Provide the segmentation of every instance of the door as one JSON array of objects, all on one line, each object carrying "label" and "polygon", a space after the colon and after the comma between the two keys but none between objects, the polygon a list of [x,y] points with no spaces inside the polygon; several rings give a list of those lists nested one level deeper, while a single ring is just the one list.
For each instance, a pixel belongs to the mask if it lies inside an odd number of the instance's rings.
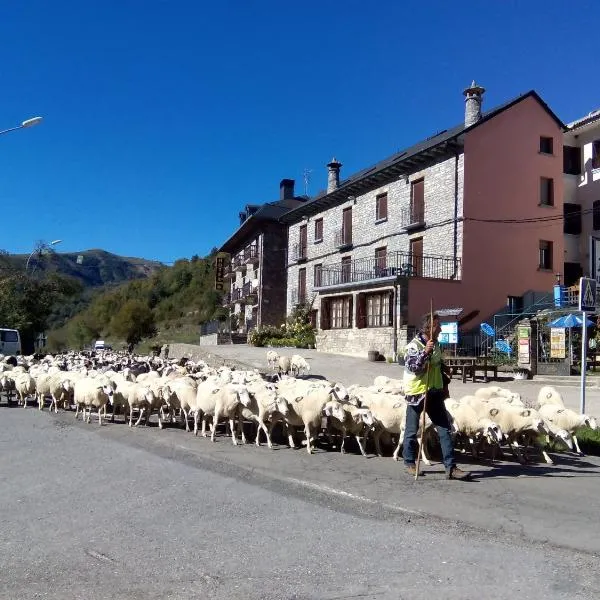
[{"label": "door", "polygon": [[410,263],[411,267],[410,271],[412,276],[421,277],[423,276],[423,238],[417,238],[410,241]]},{"label": "door", "polygon": [[299,251],[298,258],[307,258],[307,225],[301,225],[299,233]]}]

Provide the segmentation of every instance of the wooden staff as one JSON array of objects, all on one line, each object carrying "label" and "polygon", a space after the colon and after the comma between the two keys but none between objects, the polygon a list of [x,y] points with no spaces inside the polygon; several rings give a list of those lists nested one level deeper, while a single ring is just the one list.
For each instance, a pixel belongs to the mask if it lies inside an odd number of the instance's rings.
[{"label": "wooden staff", "polygon": [[[425,396],[423,402],[423,407],[421,423],[421,431],[417,457],[416,462],[415,481],[418,480],[421,455],[423,446],[426,417],[426,413],[427,397],[429,389],[429,385],[431,369],[430,370],[431,354],[427,366],[426,383]],[[433,299],[430,299],[430,326],[429,339],[433,340]]]}]

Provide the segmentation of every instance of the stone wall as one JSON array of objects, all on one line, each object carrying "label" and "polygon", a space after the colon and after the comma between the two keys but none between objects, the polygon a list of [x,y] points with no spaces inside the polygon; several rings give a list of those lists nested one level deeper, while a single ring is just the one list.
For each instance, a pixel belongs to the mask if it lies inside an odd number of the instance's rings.
[{"label": "stone wall", "polygon": [[[411,174],[408,178],[397,179],[339,205],[310,216],[308,220],[290,225],[288,232],[288,249],[299,243],[299,230],[301,225],[308,224],[307,262],[288,264],[287,283],[287,311],[289,315],[293,307],[291,299],[292,291],[298,289],[298,268],[306,268],[307,298],[312,299],[314,284],[314,264],[321,264],[325,267],[339,264],[344,256],[352,259],[373,258],[376,248],[386,247],[388,255],[396,251],[409,251],[411,239],[423,237],[423,253],[429,255],[433,254],[453,257],[455,234],[454,213],[456,192],[458,199],[458,218],[462,217],[464,166],[464,154],[459,154],[458,159],[451,157],[440,161],[423,170]],[[413,232],[405,231],[402,224],[402,212],[410,207],[411,182],[424,178],[425,214],[426,227]],[[343,208],[352,207],[352,230],[353,246],[349,251],[340,252],[335,245],[335,233],[341,230]],[[376,196],[385,192],[388,196],[388,218],[376,223]],[[323,242],[314,242],[314,221],[323,217]],[[463,227],[460,221],[456,223],[457,257],[462,255]],[[313,307],[320,310],[320,299],[318,294]]]},{"label": "stone wall", "polygon": [[363,329],[341,329],[319,330],[316,341],[318,351],[354,356],[360,356],[366,358],[369,350],[376,350],[385,357],[394,358],[394,332],[393,327],[379,327],[381,328]]}]

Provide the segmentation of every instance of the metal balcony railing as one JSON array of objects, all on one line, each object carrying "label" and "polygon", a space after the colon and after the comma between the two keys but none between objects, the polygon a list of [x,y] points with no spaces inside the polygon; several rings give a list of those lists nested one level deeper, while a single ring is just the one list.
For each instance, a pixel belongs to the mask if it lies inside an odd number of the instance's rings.
[{"label": "metal balcony railing", "polygon": [[223,295],[222,302],[222,306],[225,307],[229,306],[232,302],[232,298],[231,293],[227,293]]},{"label": "metal balcony railing", "polygon": [[243,255],[243,259],[244,263],[252,263],[257,262],[259,257],[258,254],[258,248],[257,244],[251,244],[244,249]]},{"label": "metal balcony railing", "polygon": [[353,242],[352,239],[352,231],[343,227],[335,233],[334,241],[337,248],[342,248],[351,246]]},{"label": "metal balcony railing", "polygon": [[308,257],[307,256],[307,245],[301,244],[294,244],[291,249],[291,262],[299,262],[306,261]]},{"label": "metal balcony railing", "polygon": [[241,302],[243,299],[243,293],[241,288],[236,288],[231,291],[231,301],[232,303]]},{"label": "metal balcony railing", "polygon": [[257,289],[249,282],[242,285],[241,292],[241,298],[248,304],[256,304],[258,298]]},{"label": "metal balcony railing", "polygon": [[408,227],[415,227],[420,225],[424,225],[425,221],[424,210],[424,206],[409,206],[401,209],[401,226],[405,228]]},{"label": "metal balcony railing", "polygon": [[461,259],[437,255],[418,255],[400,251],[387,254],[385,261],[381,258],[367,258],[357,259],[347,263],[339,263],[328,266],[323,266],[321,273],[321,288],[343,284],[361,282],[389,277],[413,277],[452,280],[461,280]]},{"label": "metal balcony railing", "polygon": [[246,267],[246,265],[243,252],[239,254],[235,255],[232,260],[232,267],[234,271],[238,271],[242,270],[243,271]]},{"label": "metal balcony railing", "polygon": [[223,273],[223,277],[226,279],[235,277],[235,272],[233,271],[233,267],[231,263],[224,265]]}]

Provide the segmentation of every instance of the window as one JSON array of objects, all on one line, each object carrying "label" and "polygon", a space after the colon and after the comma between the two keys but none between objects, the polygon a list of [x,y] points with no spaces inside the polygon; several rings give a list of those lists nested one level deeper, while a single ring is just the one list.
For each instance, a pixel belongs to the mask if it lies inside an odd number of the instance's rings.
[{"label": "window", "polygon": [[298,272],[298,279],[297,302],[299,304],[304,304],[306,299],[306,268],[301,268]]},{"label": "window", "polygon": [[550,241],[541,240],[539,243],[539,269],[549,270],[553,269],[552,252],[553,243]]},{"label": "window", "polygon": [[410,214],[410,222],[411,224],[424,222],[424,180],[422,179],[418,181],[412,182],[411,187]]},{"label": "window", "polygon": [[315,266],[314,264],[313,279],[313,286],[316,287],[320,287],[322,284],[322,264],[316,264]]},{"label": "window", "polygon": [[553,179],[549,178],[542,177],[540,180],[540,205],[547,206],[554,206],[554,192]]},{"label": "window", "polygon": [[343,210],[342,220],[341,243],[342,246],[352,244],[352,208],[350,207]]},{"label": "window", "polygon": [[351,297],[345,296],[347,297],[333,298],[330,301],[331,329],[349,328],[351,325],[351,321],[350,317],[351,313]]},{"label": "window", "polygon": [[547,137],[541,136],[540,141],[539,152],[546,154],[553,154],[553,137]]},{"label": "window", "polygon": [[351,281],[351,257],[343,257],[341,263],[341,283],[347,283]]},{"label": "window", "polygon": [[385,291],[384,292],[359,294],[358,299],[357,322],[357,327],[362,328],[387,327],[393,325],[393,316],[392,312],[393,302],[393,292]]},{"label": "window", "polygon": [[563,148],[563,170],[564,174],[581,175],[581,151],[579,147],[565,146]]},{"label": "window", "polygon": [[323,238],[323,218],[320,218],[315,220],[314,225],[314,241],[315,243],[322,242]]},{"label": "window", "polygon": [[570,234],[577,235],[581,234],[582,226],[582,216],[581,205],[569,203],[564,203],[564,221],[563,232],[566,234]]},{"label": "window", "polygon": [[388,197],[386,192],[377,196],[376,197],[376,218],[375,216],[376,221],[381,221],[386,220],[388,215],[387,208],[387,203]]},{"label": "window", "polygon": [[593,202],[593,229],[596,230],[600,230],[600,200],[598,200]]},{"label": "window", "polygon": [[299,235],[298,258],[303,259],[307,258],[307,225],[301,225],[299,231]]},{"label": "window", "polygon": [[5,330],[4,331],[0,331],[0,341],[5,342],[18,342],[19,340],[18,334],[17,331]]},{"label": "window", "polygon": [[592,144],[592,168],[595,169],[600,168],[600,140],[595,140]]}]

